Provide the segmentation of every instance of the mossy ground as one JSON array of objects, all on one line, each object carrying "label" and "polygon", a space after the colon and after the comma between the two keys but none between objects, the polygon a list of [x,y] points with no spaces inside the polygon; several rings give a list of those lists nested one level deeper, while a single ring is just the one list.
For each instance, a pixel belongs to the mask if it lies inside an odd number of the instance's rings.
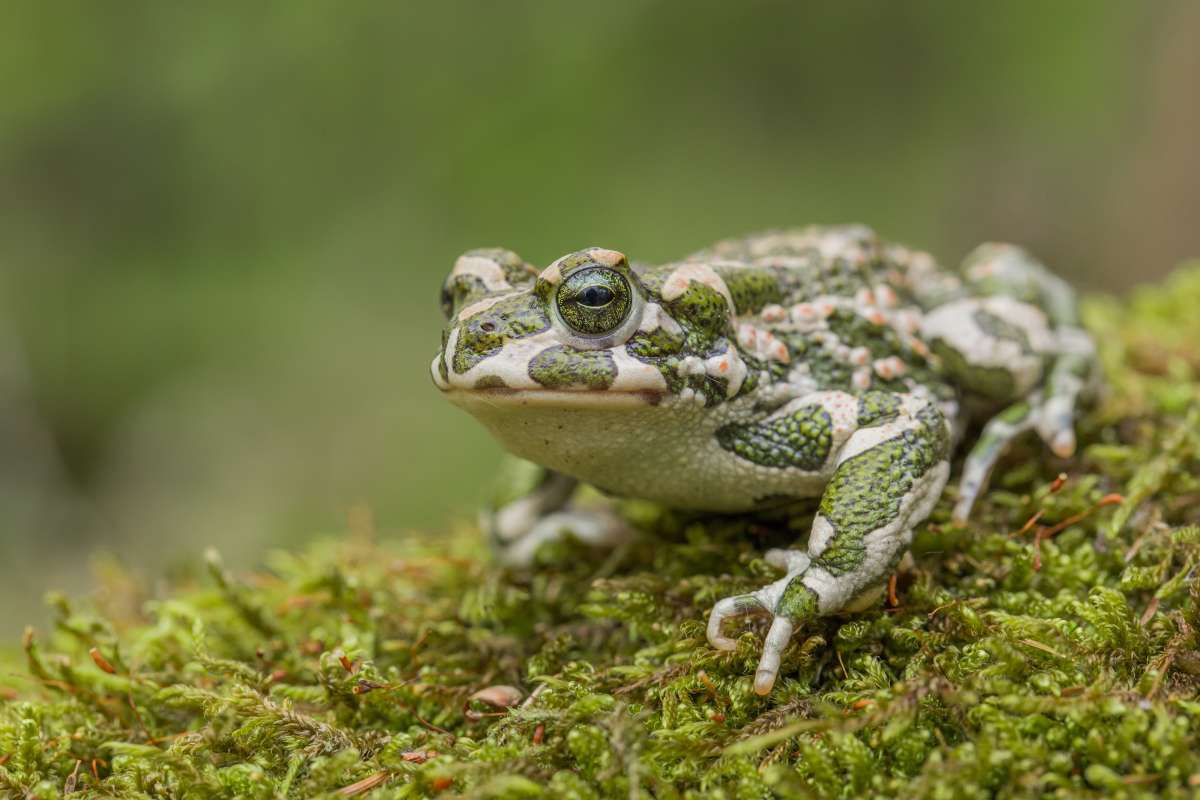
[{"label": "mossy ground", "polygon": [[1200,791],[1200,590],[1194,578],[1200,554],[1200,267],[1123,302],[1092,300],[1087,317],[1100,342],[1111,389],[1081,424],[1081,453],[1072,461],[1055,461],[1035,442],[1024,442],[1006,461],[967,529],[949,523],[952,489],[918,537],[914,563],[898,574],[896,606],[822,623],[799,635],[784,660],[784,677],[767,699],[750,691],[763,626],[748,625],[735,654],[716,653],[703,640],[704,617],[716,598],[758,586],[773,573],[760,556],[767,546],[792,540],[808,521],[688,520],[634,505],[630,511],[646,529],[644,540],[598,559],[566,545],[542,554],[544,565],[527,576],[506,575],[489,564],[477,533],[467,528],[424,540],[378,543],[364,522],[339,539],[296,553],[276,553],[259,572],[234,578],[214,559],[205,580],[148,597],[116,570],[86,607],[55,596],[55,630],[25,635],[25,678],[8,676],[0,693],[0,787],[12,797],[422,797],[813,797],[1187,796]]}]

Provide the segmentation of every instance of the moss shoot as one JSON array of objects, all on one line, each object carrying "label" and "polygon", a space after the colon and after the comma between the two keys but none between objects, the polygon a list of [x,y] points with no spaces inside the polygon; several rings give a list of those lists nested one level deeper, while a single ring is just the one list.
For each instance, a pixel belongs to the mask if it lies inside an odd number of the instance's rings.
[{"label": "moss shoot", "polygon": [[1085,314],[1102,347],[1109,389],[1080,425],[1081,453],[1063,462],[1028,440],[1005,459],[968,527],[951,524],[954,485],[918,535],[912,563],[901,564],[890,601],[873,612],[813,622],[794,639],[774,693],[760,699],[751,686],[764,626],[747,622],[733,654],[710,649],[702,628],[715,600],[754,588],[775,575],[761,558],[766,547],[792,543],[810,522],[799,513],[772,520],[689,518],[630,503],[627,514],[646,532],[642,540],[597,559],[566,543],[541,550],[538,570],[508,575],[490,563],[481,537],[468,527],[426,540],[378,542],[364,523],[336,541],[272,556],[258,572],[234,577],[213,554],[204,577],[149,596],[115,569],[87,605],[53,595],[54,630],[24,635],[24,665],[0,675],[0,793],[19,798],[83,797],[276,798],[343,797],[645,798],[890,797],[1185,797],[1200,792],[1200,378],[1200,266],[1124,301],[1092,299]]}]

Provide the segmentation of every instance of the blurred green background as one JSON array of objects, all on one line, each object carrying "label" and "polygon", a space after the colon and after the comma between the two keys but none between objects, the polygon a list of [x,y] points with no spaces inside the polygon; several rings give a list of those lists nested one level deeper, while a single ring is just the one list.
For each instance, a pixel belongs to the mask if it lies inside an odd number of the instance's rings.
[{"label": "blurred green background", "polygon": [[348,511],[369,506],[384,533],[429,530],[470,514],[499,452],[478,427],[438,398],[426,374],[439,337],[438,287],[457,254],[470,247],[505,244],[538,264],[594,243],[649,261],[680,255],[719,237],[767,226],[859,220],[953,262],[980,239],[1009,239],[1027,244],[1084,289],[1116,290],[1160,276],[1183,257],[1200,254],[1200,92],[1200,2],[724,2],[134,3],[8,3],[0,32],[0,608],[0,635],[36,618],[45,588],[86,592],[91,554],[107,551],[150,576],[215,544],[235,564],[251,564],[266,548],[345,528]]}]

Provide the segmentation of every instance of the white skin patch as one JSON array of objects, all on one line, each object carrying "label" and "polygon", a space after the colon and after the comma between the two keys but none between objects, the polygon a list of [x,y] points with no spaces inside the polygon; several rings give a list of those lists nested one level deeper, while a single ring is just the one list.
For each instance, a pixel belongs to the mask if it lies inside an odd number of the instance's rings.
[{"label": "white skin patch", "polygon": [[499,295],[486,297],[460,310],[458,314],[458,319],[460,322],[470,318],[489,309],[501,300],[505,299],[512,295]]},{"label": "white skin patch", "polygon": [[677,374],[682,377],[696,376],[700,376],[706,373],[704,361],[698,357],[694,356],[689,356],[680,360],[677,367]]},{"label": "white skin patch", "polygon": [[731,398],[737,395],[744,383],[748,370],[743,360],[736,350],[731,347],[722,355],[713,357],[704,362],[704,369],[709,376],[727,379],[727,387],[726,396]]},{"label": "white skin patch", "polygon": [[618,251],[602,248],[591,248],[587,251],[590,258],[597,263],[611,267],[615,267],[623,263],[627,260],[625,255]]},{"label": "white skin patch", "polygon": [[[949,303],[934,310],[923,319],[921,337],[928,341],[940,339],[961,354],[966,363],[978,367],[1003,369],[1011,374],[1018,395],[1023,395],[1033,388],[1042,375],[1043,364],[1042,357],[1053,343],[1044,314],[1028,305],[1006,297],[969,298]],[[995,315],[1023,331],[1033,351],[1026,354],[1018,342],[993,336],[981,328],[975,318],[976,312],[981,310]]]},{"label": "white skin patch", "polygon": [[1047,352],[1054,348],[1046,314],[1038,308],[1010,297],[1001,295],[983,298],[980,301],[982,308],[989,313],[1001,318],[1010,324],[1022,330],[1029,338],[1031,347],[1038,353]]},{"label": "white skin patch", "polygon": [[440,369],[444,355],[440,354],[432,360],[431,371],[432,379],[436,387],[442,390],[446,390],[450,388],[450,384],[442,378]]},{"label": "white skin patch", "polygon": [[925,405],[927,401],[906,397],[900,407],[901,413],[896,419],[884,424],[857,430],[847,443],[845,448],[839,457],[839,463],[854,457],[908,430],[916,428],[919,424],[913,415],[915,412],[911,407],[914,403],[919,406]]},{"label": "white skin patch", "polygon": [[646,304],[639,330],[646,333],[651,333],[661,328],[669,334],[677,337],[683,335],[683,330],[676,320],[666,313],[662,306],[657,303],[650,302]]},{"label": "white skin patch", "polygon": [[764,307],[760,313],[761,319],[767,323],[776,323],[784,321],[788,316],[788,312],[783,306],[776,304],[772,304]]},{"label": "white skin patch", "polygon": [[[547,348],[561,343],[550,330],[532,336],[506,341],[498,353],[482,360],[463,373],[454,372],[452,358],[449,362],[451,387],[471,389],[483,378],[500,378],[509,389],[538,389],[542,387],[529,376],[528,365],[536,355]],[[448,344],[447,353],[453,353],[454,349]]]},{"label": "white skin patch", "polygon": [[457,260],[452,270],[452,276],[469,275],[481,279],[486,289],[490,292],[498,292],[507,290],[512,288],[499,264],[490,259],[480,256],[464,255]]},{"label": "white skin patch", "polygon": [[562,259],[558,259],[539,274],[539,279],[544,281],[552,286],[556,286],[560,284],[563,278],[560,263]]},{"label": "white skin patch", "polygon": [[907,372],[908,367],[906,363],[897,356],[893,355],[873,362],[873,368],[876,374],[883,380],[890,380],[901,376]]},{"label": "white skin patch", "polygon": [[780,396],[797,397],[808,395],[819,391],[817,379],[812,375],[810,366],[805,363],[793,364],[787,376],[787,383],[775,390]]},{"label": "white skin patch", "polygon": [[667,384],[658,368],[630,356],[622,345],[609,351],[617,369],[617,375],[607,392],[667,392]]}]

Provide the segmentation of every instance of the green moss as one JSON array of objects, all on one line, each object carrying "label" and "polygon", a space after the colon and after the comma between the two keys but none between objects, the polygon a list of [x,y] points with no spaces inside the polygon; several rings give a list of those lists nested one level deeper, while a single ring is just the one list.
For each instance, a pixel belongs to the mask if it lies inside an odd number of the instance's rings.
[{"label": "green moss", "polygon": [[[1051,459],[1032,436],[1004,461],[968,529],[949,522],[953,488],[917,536],[914,563],[897,574],[898,607],[810,623],[796,634],[774,693],[759,699],[750,686],[765,625],[747,621],[734,653],[715,652],[704,642],[704,617],[718,598],[756,588],[777,575],[760,558],[765,547],[789,544],[809,521],[695,520],[633,504],[627,512],[647,533],[638,543],[597,559],[566,543],[545,547],[540,568],[527,575],[507,575],[488,564],[475,531],[466,527],[419,541],[379,543],[362,534],[271,557],[262,571],[234,578],[214,558],[204,579],[150,599],[128,581],[111,579],[90,606],[52,598],[59,617],[53,631],[26,636],[23,675],[0,677],[0,793],[15,797],[213,797],[792,797],[1189,796],[1200,782],[1200,590],[1193,576],[1200,560],[1200,268],[1125,301],[1092,300],[1084,315],[1099,337],[1111,391],[1080,423],[1081,453],[1070,463]],[[499,684],[518,687],[524,699],[504,709],[472,694]]]}]

